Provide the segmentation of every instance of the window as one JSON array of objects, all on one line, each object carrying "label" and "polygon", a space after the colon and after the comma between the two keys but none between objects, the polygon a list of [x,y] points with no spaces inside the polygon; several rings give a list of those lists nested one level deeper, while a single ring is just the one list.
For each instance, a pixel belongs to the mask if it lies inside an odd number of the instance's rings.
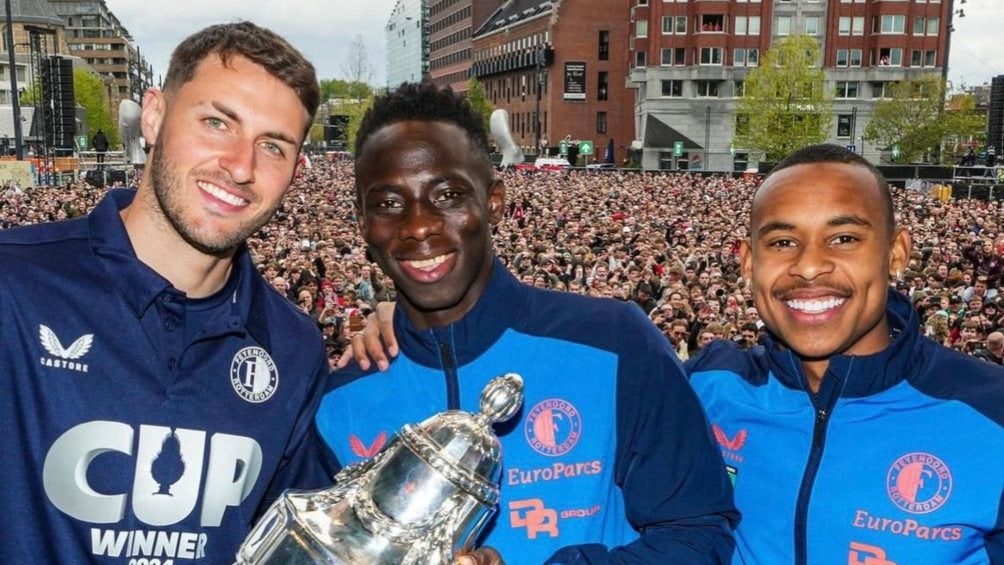
[{"label": "window", "polygon": [[741,67],[742,66],[758,66],[758,48],[736,48],[733,53],[733,66]]},{"label": "window", "polygon": [[926,34],[929,36],[934,36],[938,35],[940,21],[938,17],[927,18],[927,25]]},{"label": "window", "polygon": [[852,18],[852,29],[851,34],[857,36],[863,35],[864,31],[864,16],[857,16]]},{"label": "window", "polygon": [[719,97],[719,89],[720,81],[708,80],[697,80],[697,97]]},{"label": "window", "polygon": [[660,65],[665,66],[669,66],[673,65],[673,60],[674,48],[662,48],[660,51]]},{"label": "window", "polygon": [[663,16],[662,21],[662,33],[666,35],[673,34],[685,34],[687,25],[687,16]]},{"label": "window", "polygon": [[893,82],[872,82],[872,97],[875,99],[881,99],[890,98],[893,84]]},{"label": "window", "polygon": [[674,65],[678,66],[682,66],[686,65],[686,48],[676,48],[674,51]]},{"label": "window", "polygon": [[893,66],[897,67],[902,66],[903,48],[883,48],[879,50],[879,60],[878,62],[879,66]]},{"label": "window", "polygon": [[607,112],[603,111],[596,112],[596,133],[601,134],[607,133]]},{"label": "window", "polygon": [[776,34],[780,36],[785,36],[790,35],[791,31],[791,16],[779,16],[777,22],[777,29]]},{"label": "window", "polygon": [[744,96],[745,90],[745,84],[743,80],[735,80],[734,83],[734,96],[738,98]]},{"label": "window", "polygon": [[848,66],[849,58],[849,51],[846,49],[836,49],[836,66],[840,67],[844,67]]},{"label": "window", "polygon": [[646,51],[637,51],[636,54],[636,67],[643,68],[646,66]]},{"label": "window", "polygon": [[920,36],[926,35],[933,36],[939,35],[938,34],[939,25],[940,21],[938,17],[925,18],[923,17],[918,17],[914,19],[913,35]]},{"label": "window", "polygon": [[682,80],[661,80],[661,95],[665,97],[682,97]]},{"label": "window", "polygon": [[819,16],[807,16],[805,20],[805,34],[814,36],[819,34]]},{"label": "window", "polygon": [[736,35],[760,35],[760,16],[736,16],[734,25],[735,29],[734,31]]},{"label": "window", "polygon": [[852,81],[839,81],[836,83],[835,98],[840,99],[853,99],[858,98],[858,82]]},{"label": "window", "polygon": [[610,34],[608,30],[599,30],[598,53],[598,60],[609,60],[609,36]]},{"label": "window", "polygon": [[705,47],[700,49],[700,65],[722,65],[722,53],[723,49],[719,47]]},{"label": "window", "polygon": [[850,67],[861,67],[862,61],[862,49],[850,49]]},{"label": "window", "polygon": [[648,20],[637,20],[636,23],[636,38],[646,38],[648,35]]},{"label": "window", "polygon": [[724,15],[720,14],[706,14],[701,16],[700,17],[700,30],[703,32],[721,32],[725,31],[725,22]]},{"label": "window", "polygon": [[925,52],[924,67],[936,67],[936,60],[937,59],[935,50],[926,50]]},{"label": "window", "polygon": [[905,15],[884,15],[880,17],[873,17],[873,33],[892,34],[902,34],[905,30]]},{"label": "window", "polygon": [[841,16],[838,20],[838,35],[846,36],[850,35],[851,27],[851,17],[845,16]]},{"label": "window", "polygon": [[609,88],[608,83],[608,72],[602,71],[598,72],[597,81],[597,100],[602,101],[608,100],[608,92]]}]

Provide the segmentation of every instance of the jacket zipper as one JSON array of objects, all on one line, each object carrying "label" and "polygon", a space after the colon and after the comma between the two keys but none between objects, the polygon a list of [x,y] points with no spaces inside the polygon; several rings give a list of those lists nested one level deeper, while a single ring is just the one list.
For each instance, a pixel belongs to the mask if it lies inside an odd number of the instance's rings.
[{"label": "jacket zipper", "polygon": [[445,375],[447,400],[447,409],[452,410],[460,410],[459,393],[459,384],[454,356],[448,344],[437,339],[439,350],[441,364]]},{"label": "jacket zipper", "polygon": [[811,449],[800,487],[796,504],[795,527],[795,565],[808,565],[807,550],[807,514],[812,490],[818,471],[823,452],[827,427],[831,414],[824,408],[817,408],[816,410]]}]

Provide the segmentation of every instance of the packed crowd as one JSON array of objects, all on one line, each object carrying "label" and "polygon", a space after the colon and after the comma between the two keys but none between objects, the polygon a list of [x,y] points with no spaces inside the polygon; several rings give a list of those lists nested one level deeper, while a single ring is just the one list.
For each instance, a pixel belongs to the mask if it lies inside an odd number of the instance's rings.
[{"label": "packed crowd", "polygon": [[[737,242],[746,235],[745,221],[758,179],[680,174],[569,171],[565,173],[505,172],[508,208],[494,235],[499,256],[524,282],[545,288],[636,301],[685,358],[713,339],[734,339],[749,348],[761,338],[762,329],[747,283],[740,274]],[[354,191],[351,161],[330,162],[320,158],[297,180],[275,219],[247,242],[257,264],[276,289],[316,319],[326,337],[330,358],[335,359],[376,302],[394,299],[394,285],[369,258],[355,224]],[[894,284],[920,311],[927,335],[946,345],[1000,364],[1004,341],[1004,225],[1001,203],[962,199],[944,202],[919,191],[894,190],[898,222],[910,227],[915,242],[909,267]],[[104,191],[83,185],[3,192],[0,198],[0,228],[75,217],[89,211]]]}]

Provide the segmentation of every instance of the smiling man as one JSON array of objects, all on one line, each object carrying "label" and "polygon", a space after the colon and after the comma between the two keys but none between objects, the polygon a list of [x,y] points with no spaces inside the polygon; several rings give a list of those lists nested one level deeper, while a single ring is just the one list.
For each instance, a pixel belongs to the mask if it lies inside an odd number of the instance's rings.
[{"label": "smiling man", "polygon": [[[514,564],[573,563],[673,564],[719,563],[732,553],[731,527],[737,519],[720,457],[714,448],[703,414],[668,343],[637,305],[542,290],[518,282],[493,255],[491,228],[503,218],[505,187],[493,174],[483,124],[461,97],[429,85],[406,84],[378,99],[362,124],[357,138],[356,183],[361,232],[382,270],[394,280],[399,298],[393,325],[401,351],[386,372],[372,373],[353,368],[334,373],[316,422],[339,465],[351,464],[374,454],[404,424],[418,422],[449,408],[479,412],[479,397],[486,383],[504,371],[523,375],[525,399],[521,413],[499,430],[505,466],[498,515],[480,541]],[[464,558],[499,564],[499,555],[485,547]]]},{"label": "smiling man", "polygon": [[910,234],[895,225],[891,197],[883,176],[863,158],[834,145],[803,148],[777,165],[753,197],[749,238],[741,247],[743,275],[752,282],[755,305],[769,333],[765,347],[744,351],[728,341],[715,341],[686,364],[691,381],[702,400],[734,482],[736,502],[743,515],[733,562],[806,565],[816,563],[891,564],[1004,563],[1004,521],[1001,509],[1004,486],[1004,373],[997,367],[951,351],[921,335],[918,315],[906,298],[888,285],[906,267],[910,250]]},{"label": "smiling man", "polygon": [[269,286],[254,265],[244,240],[271,218],[291,183],[299,161],[299,148],[318,104],[319,89],[313,67],[291,45],[272,32],[246,22],[211,26],[187,38],[173,54],[163,90],[151,89],[144,95],[141,126],[151,157],[138,191],[113,190],[87,218],[5,231],[0,235],[0,352],[0,475],[4,482],[4,533],[0,538],[0,563],[230,563],[258,512],[287,487],[309,488],[329,485],[332,473],[320,463],[310,426],[328,369],[322,339],[313,322]]}]

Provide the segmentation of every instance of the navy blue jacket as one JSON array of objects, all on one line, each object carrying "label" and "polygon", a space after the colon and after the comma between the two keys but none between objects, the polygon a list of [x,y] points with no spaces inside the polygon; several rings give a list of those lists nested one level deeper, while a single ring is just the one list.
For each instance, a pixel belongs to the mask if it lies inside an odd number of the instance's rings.
[{"label": "navy blue jacket", "polygon": [[216,317],[208,320],[198,334],[184,338],[186,296],[135,257],[118,212],[133,199],[130,191],[112,191],[87,218],[0,231],[0,471],[3,493],[0,497],[0,563],[229,564],[258,513],[286,487],[311,488],[330,485],[331,469],[323,467],[311,422],[328,370],[320,335],[310,320],[264,282],[244,249],[237,256],[227,288],[233,292]]},{"label": "navy blue jacket", "polygon": [[505,425],[497,426],[504,451],[499,512],[479,544],[497,548],[508,563],[577,563],[670,564],[721,563],[733,552],[730,528],[737,520],[730,487],[698,401],[668,343],[636,305],[535,289],[520,283],[497,261],[489,284],[472,311],[453,325],[419,331],[399,308],[393,322],[402,351],[386,373],[365,373],[355,370],[334,373],[317,417],[317,426],[340,464],[352,464],[377,452],[403,424],[420,422],[437,412],[457,408],[477,413],[479,394],[490,379],[504,372],[518,372],[525,380],[525,399],[522,411]]},{"label": "navy blue jacket", "polygon": [[704,405],[725,461],[734,477],[736,502],[745,517],[737,532],[737,552],[733,563],[797,564],[838,563],[889,565],[1004,563],[1004,368],[954,352],[920,335],[917,313],[900,294],[890,291],[887,315],[894,337],[887,349],[869,356],[834,356],[817,394],[810,394],[797,356],[773,342],[744,352],[729,342],[717,341],[686,363],[691,380]]}]

